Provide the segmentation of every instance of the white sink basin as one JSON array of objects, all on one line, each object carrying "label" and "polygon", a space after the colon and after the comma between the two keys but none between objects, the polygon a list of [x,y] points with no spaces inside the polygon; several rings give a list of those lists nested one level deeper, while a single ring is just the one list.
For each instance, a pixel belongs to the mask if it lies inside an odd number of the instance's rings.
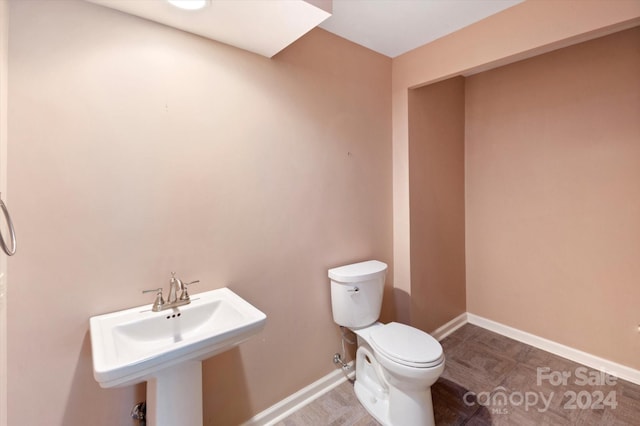
[{"label": "white sink basin", "polygon": [[267,316],[226,287],[193,295],[190,304],[158,312],[151,311],[151,304],[89,318],[95,380],[104,388],[125,386],[146,381],[155,377],[156,373],[186,361],[200,361],[229,349],[262,330]]}]

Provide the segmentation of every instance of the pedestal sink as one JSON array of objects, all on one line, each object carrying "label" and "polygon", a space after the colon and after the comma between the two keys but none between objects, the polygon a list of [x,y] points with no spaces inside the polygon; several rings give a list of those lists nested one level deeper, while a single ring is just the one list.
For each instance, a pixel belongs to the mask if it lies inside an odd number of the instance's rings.
[{"label": "pedestal sink", "polygon": [[147,381],[147,425],[152,426],[202,426],[202,360],[234,347],[262,330],[266,321],[266,315],[226,287],[193,295],[190,304],[158,312],[151,311],[152,305],[145,305],[90,318],[90,330],[95,380],[104,388],[127,386]]}]

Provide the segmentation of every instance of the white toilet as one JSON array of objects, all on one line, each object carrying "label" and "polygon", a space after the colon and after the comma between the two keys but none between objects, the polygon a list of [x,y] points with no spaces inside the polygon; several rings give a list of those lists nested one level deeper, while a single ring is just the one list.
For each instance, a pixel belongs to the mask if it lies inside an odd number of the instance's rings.
[{"label": "white toilet", "polygon": [[443,372],[445,359],[441,345],[429,334],[410,326],[393,322],[386,324],[378,322],[381,308],[387,264],[373,260],[329,269],[328,274],[331,281],[331,293],[333,317],[337,324],[351,329],[357,336],[355,392],[360,402],[374,418],[385,426],[434,426],[431,386]]}]

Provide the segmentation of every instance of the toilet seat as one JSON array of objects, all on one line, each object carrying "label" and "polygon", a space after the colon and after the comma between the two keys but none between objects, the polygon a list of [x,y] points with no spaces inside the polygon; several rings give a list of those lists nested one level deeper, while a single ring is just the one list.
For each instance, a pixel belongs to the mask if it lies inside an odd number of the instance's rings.
[{"label": "toilet seat", "polygon": [[372,347],[381,355],[399,364],[416,368],[430,368],[441,364],[444,360],[444,356],[442,347],[438,341],[430,335],[418,329],[401,323],[392,322],[371,330],[370,339]]}]

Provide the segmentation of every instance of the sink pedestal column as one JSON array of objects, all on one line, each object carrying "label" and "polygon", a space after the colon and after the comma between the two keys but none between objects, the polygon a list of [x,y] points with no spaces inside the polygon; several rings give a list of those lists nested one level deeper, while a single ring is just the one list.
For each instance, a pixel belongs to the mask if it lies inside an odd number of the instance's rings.
[{"label": "sink pedestal column", "polygon": [[155,374],[154,378],[147,380],[147,425],[152,426],[203,426],[202,381],[202,361],[187,361],[172,367],[167,368]]}]

